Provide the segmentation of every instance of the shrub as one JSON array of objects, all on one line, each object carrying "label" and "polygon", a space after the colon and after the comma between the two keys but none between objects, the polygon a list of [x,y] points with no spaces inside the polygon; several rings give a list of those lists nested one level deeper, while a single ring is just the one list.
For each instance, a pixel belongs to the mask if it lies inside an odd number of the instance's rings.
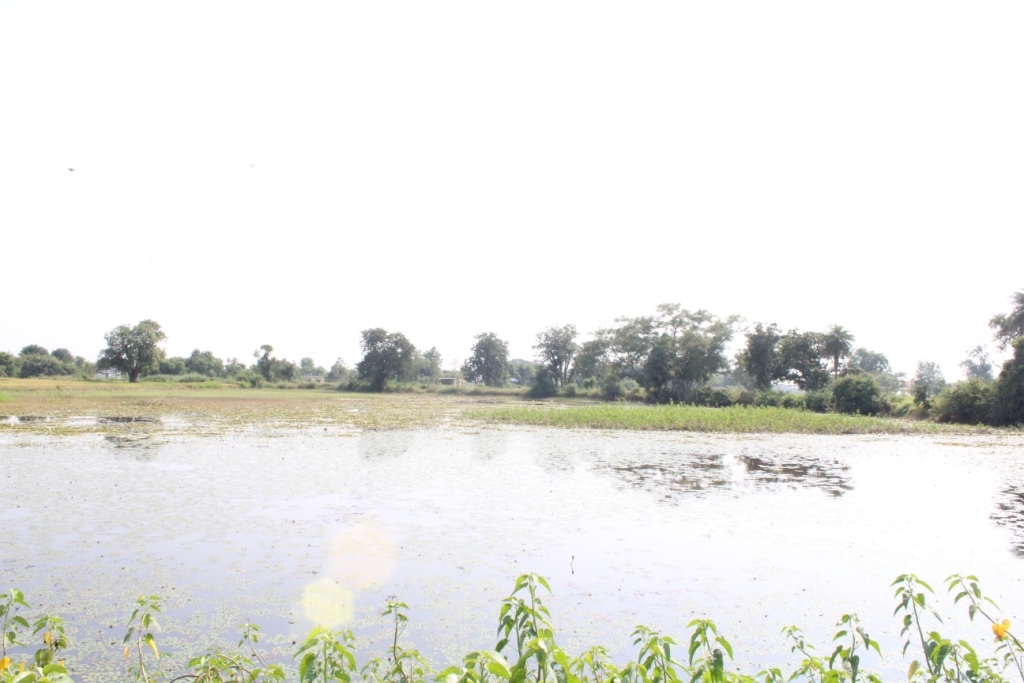
[{"label": "shrub", "polygon": [[22,357],[19,375],[23,378],[27,378],[45,376],[63,376],[72,374],[75,366],[66,364],[59,359],[51,355],[33,354],[29,354]]},{"label": "shrub", "polygon": [[881,390],[877,383],[868,374],[852,374],[837,378],[833,386],[833,406],[837,412],[852,414],[875,415],[883,411],[883,405]]},{"label": "shrub", "polygon": [[533,398],[542,398],[554,396],[558,392],[554,376],[548,367],[540,366],[537,369],[534,383],[526,394]]},{"label": "shrub", "polygon": [[977,424],[989,422],[992,418],[994,391],[993,385],[978,378],[974,378],[946,389],[936,398],[933,408],[933,415],[938,422],[949,422],[965,424]]},{"label": "shrub", "polygon": [[20,360],[15,356],[9,353],[4,352],[0,352],[0,377],[18,377],[20,370]]},{"label": "shrub", "polygon": [[786,393],[781,397],[781,406],[790,409],[806,409],[806,394]]},{"label": "shrub", "polygon": [[761,391],[756,394],[753,405],[760,407],[779,407],[781,402],[781,397],[779,392],[769,391]]},{"label": "shrub", "polygon": [[754,392],[750,390],[744,389],[737,394],[734,400],[735,404],[746,406],[750,406],[754,404],[756,399],[756,396]]},{"label": "shrub", "polygon": [[698,395],[697,404],[712,407],[727,407],[733,404],[732,398],[728,392],[708,386],[704,386],[699,390]]},{"label": "shrub", "polygon": [[805,396],[804,403],[807,410],[818,413],[825,413],[831,408],[832,398],[831,394],[826,391],[817,391],[815,392],[808,392]]}]

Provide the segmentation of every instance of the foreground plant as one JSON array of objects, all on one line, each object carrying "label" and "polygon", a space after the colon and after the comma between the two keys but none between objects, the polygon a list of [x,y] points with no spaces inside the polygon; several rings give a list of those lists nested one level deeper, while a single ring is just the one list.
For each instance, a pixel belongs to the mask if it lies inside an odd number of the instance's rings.
[{"label": "foreground plant", "polygon": [[[644,626],[637,626],[632,635],[637,657],[621,666],[613,663],[604,647],[593,646],[575,658],[560,648],[544,597],[552,592],[548,581],[535,573],[518,576],[511,594],[500,603],[495,648],[470,652],[457,664],[434,673],[417,650],[406,647],[402,640],[409,622],[407,604],[389,598],[381,615],[390,621],[386,654],[358,666],[352,631],[315,627],[296,651],[298,682],[308,683],[530,683],[881,683],[880,678],[865,667],[863,658],[873,652],[881,656],[879,643],[868,635],[855,614],[843,614],[838,621],[830,656],[821,656],[797,626],[786,626],[781,633],[799,662],[789,673],[776,667],[749,674],[728,670],[734,650],[712,619],[691,620],[685,659],[677,659],[678,641]],[[912,573],[895,579],[896,615],[902,614],[903,653],[920,650],[908,667],[908,683],[1003,683],[1005,671],[1024,682],[1024,649],[1007,620],[999,618],[996,604],[982,593],[976,576],[954,574],[945,580],[955,605],[966,599],[971,620],[980,615],[989,622],[997,643],[996,657],[982,658],[966,640],[951,640],[924,624],[925,619],[941,620],[929,601],[933,588]],[[62,619],[43,615],[31,621],[18,612],[30,607],[19,590],[11,589],[0,600],[0,683],[72,683],[58,654],[69,646]],[[267,664],[257,651],[259,627],[246,623],[235,651],[212,650],[188,660],[184,671],[167,683],[283,683],[288,677],[280,663]],[[166,680],[154,632],[160,629],[154,617],[161,611],[159,596],[141,596],[129,618],[124,642],[128,677],[139,683],[156,683]],[[30,629],[43,642],[32,658],[15,663],[7,651],[28,648],[21,635]]]}]

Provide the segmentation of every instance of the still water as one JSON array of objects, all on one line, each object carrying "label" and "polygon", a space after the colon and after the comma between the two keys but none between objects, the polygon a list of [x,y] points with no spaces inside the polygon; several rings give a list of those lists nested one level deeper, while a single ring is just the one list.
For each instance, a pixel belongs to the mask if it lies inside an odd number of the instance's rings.
[{"label": "still water", "polygon": [[[160,434],[127,432],[123,437],[11,438],[0,442],[0,588],[21,587],[37,612],[59,612],[73,629],[72,674],[84,682],[121,678],[124,623],[136,595],[156,593],[166,600],[159,642],[173,653],[169,667],[208,645],[234,645],[239,623],[260,623],[268,656],[289,662],[294,644],[316,621],[353,629],[360,638],[361,658],[382,649],[386,639],[379,609],[388,596],[397,596],[411,607],[407,637],[438,669],[470,649],[493,647],[498,606],[518,574],[532,570],[549,578],[555,593],[547,599],[561,644],[572,652],[603,643],[622,661],[631,654],[629,633],[639,622],[682,638],[692,617],[713,617],[736,650],[736,664],[745,669],[786,662],[779,629],[797,623],[824,652],[842,612],[857,612],[886,655],[864,663],[894,681],[906,676],[888,583],[907,570],[938,584],[952,572],[976,573],[1003,608],[1000,617],[1024,620],[1024,440],[1019,436],[949,437],[751,436],[526,429],[440,429],[345,433],[310,431],[270,436],[253,434],[191,437],[184,428]],[[986,645],[992,634],[939,596],[947,633]]]}]

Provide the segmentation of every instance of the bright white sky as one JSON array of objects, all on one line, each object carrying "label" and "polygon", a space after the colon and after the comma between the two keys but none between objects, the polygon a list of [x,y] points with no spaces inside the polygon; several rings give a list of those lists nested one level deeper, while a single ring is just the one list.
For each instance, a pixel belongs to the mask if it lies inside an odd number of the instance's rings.
[{"label": "bright white sky", "polygon": [[0,1],[0,349],[14,351],[31,342],[95,357],[109,328],[149,317],[163,324],[173,356],[198,347],[249,361],[259,344],[273,343],[279,358],[358,361],[359,330],[377,326],[404,332],[419,348],[439,347],[447,366],[466,356],[474,333],[492,330],[510,341],[513,357],[532,357],[533,335],[549,324],[574,323],[585,333],[666,301],[805,330],[841,324],[908,373],[918,359],[938,360],[952,379],[967,348],[992,339],[986,323],[1024,283],[1024,40],[1024,5],[1019,2],[528,2],[121,2]]}]

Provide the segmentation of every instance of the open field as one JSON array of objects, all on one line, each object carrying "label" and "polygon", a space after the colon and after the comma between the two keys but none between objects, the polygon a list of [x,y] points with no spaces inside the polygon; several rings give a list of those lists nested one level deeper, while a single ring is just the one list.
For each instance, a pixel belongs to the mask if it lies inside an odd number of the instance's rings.
[{"label": "open field", "polygon": [[190,433],[212,433],[249,428],[278,429],[314,427],[349,430],[406,428],[446,424],[513,424],[557,427],[738,433],[893,434],[975,433],[998,430],[906,420],[816,413],[780,408],[658,406],[559,398],[548,401],[529,401],[518,395],[481,395],[426,393],[344,393],[331,390],[249,389],[209,382],[199,384],[102,382],[38,379],[0,379],[0,432],[60,434],[122,432],[126,423],[162,423],[188,427]]}]

